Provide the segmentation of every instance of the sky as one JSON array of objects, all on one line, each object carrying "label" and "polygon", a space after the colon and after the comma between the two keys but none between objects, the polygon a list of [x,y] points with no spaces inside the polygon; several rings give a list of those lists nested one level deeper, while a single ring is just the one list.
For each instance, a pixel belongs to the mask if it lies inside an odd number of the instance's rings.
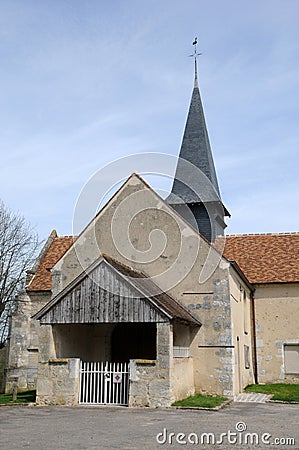
[{"label": "sky", "polygon": [[[89,179],[100,169],[109,178],[105,166],[124,157],[148,152],[178,155],[193,86],[192,41],[197,35],[199,43],[199,84],[223,202],[232,214],[226,233],[253,233],[298,231],[299,213],[299,135],[298,130],[299,108],[299,2],[295,0],[225,0],[170,0],[110,0],[0,0],[0,149],[1,161],[0,196],[7,206],[25,216],[44,240],[54,227],[60,236],[72,234],[72,222],[77,199]],[[165,189],[165,179],[144,174],[144,178],[156,189]],[[166,185],[171,188],[171,179],[167,179]]]}]

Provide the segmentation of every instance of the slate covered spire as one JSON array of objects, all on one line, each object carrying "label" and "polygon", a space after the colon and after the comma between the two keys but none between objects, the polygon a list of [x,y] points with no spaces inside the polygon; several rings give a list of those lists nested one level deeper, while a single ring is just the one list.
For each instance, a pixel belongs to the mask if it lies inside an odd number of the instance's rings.
[{"label": "slate covered spire", "polygon": [[[194,87],[182,141],[179,157],[172,189],[170,196],[167,198],[167,202],[189,221],[190,211],[184,212],[189,208],[194,216],[192,225],[194,225],[194,217],[196,222],[198,229],[209,241],[213,241],[217,235],[223,235],[226,225],[224,221],[224,216],[231,216],[222,203],[220,193],[214,162],[210,145],[206,123],[198,84],[197,70],[196,48],[194,54],[195,65]],[[187,167],[184,161],[187,161],[204,174],[207,178],[203,177],[200,182],[191,178],[191,166]],[[195,169],[193,177],[198,178],[198,173]],[[185,204],[185,208],[181,207]]]},{"label": "slate covered spire", "polygon": [[[220,193],[212,154],[201,99],[197,82],[197,78],[195,78],[195,85],[193,91],[185,128],[180,151],[179,157],[188,161],[201,170],[211,182],[216,190],[216,191],[220,198]],[[182,179],[184,174],[179,173],[183,169],[178,162],[175,179],[172,190],[173,193],[180,196],[183,194],[181,185],[176,182],[176,180]],[[194,200],[198,202],[198,199],[194,193]]]}]

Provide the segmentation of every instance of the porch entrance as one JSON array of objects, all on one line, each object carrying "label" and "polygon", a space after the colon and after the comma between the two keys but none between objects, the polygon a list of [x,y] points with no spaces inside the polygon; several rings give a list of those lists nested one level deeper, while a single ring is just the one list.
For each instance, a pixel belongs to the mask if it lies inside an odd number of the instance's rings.
[{"label": "porch entrance", "polygon": [[113,362],[129,362],[130,359],[141,359],[156,360],[156,323],[118,323],[115,327],[112,333],[111,340],[111,358]]},{"label": "porch entrance", "polygon": [[[64,382],[59,384],[47,377],[46,370],[44,376],[47,382],[41,384],[38,395],[44,401],[58,401],[68,404],[70,400],[75,403],[88,404],[129,405],[129,360],[135,360],[130,388],[132,404],[144,403],[155,406],[162,403],[168,405],[171,400],[169,389],[170,381],[172,337],[171,325],[177,322],[187,325],[188,334],[191,326],[198,328],[201,324],[180,304],[166,293],[160,292],[156,285],[145,275],[107,256],[102,256],[95,261],[36,314],[32,317],[40,321],[41,326],[46,325],[44,332],[48,337],[44,344],[43,356],[51,367],[55,364],[64,364],[66,371],[52,368],[52,372],[58,374]],[[151,380],[160,386],[165,395],[164,399],[157,398],[155,389],[149,389]],[[137,364],[150,366],[143,370],[144,380],[137,376]],[[176,345],[187,346],[184,340]],[[193,374],[189,371],[192,385]],[[81,367],[77,367],[82,360]]]},{"label": "porch entrance", "polygon": [[97,362],[85,362],[81,361],[80,374],[80,386],[79,403],[83,404],[118,405],[127,406],[129,397],[129,363]]}]

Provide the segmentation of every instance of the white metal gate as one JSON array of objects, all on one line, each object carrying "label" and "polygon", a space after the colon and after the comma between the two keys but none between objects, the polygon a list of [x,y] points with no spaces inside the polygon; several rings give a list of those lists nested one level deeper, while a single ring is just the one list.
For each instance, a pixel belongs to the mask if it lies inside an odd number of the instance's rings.
[{"label": "white metal gate", "polygon": [[79,403],[84,404],[123,405],[128,405],[129,387],[129,363],[97,362],[85,362],[81,361],[80,376],[80,388]]}]

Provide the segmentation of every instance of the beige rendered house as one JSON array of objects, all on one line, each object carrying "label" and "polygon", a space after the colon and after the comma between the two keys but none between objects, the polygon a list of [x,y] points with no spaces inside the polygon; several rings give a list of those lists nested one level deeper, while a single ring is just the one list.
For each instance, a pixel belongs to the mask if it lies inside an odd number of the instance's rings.
[{"label": "beige rendered house", "polygon": [[[299,233],[285,234],[224,236],[225,219],[229,214],[221,199],[196,76],[175,178],[170,196],[165,201],[137,174],[132,174],[78,237],[59,236],[53,231],[28,276],[26,291],[20,294],[20,307],[12,318],[6,373],[6,392],[10,391],[15,383],[23,390],[36,388],[38,404],[119,404],[133,406],[169,406],[174,401],[199,392],[235,397],[248,385],[257,382],[299,382],[299,342],[298,323],[299,301]],[[194,178],[191,165],[204,176]]]},{"label": "beige rendered house", "polygon": [[232,235],[226,237],[224,255],[228,258],[236,261],[254,288],[252,300],[254,316],[254,330],[257,361],[257,383],[290,382],[298,383],[299,379],[299,250],[299,233],[274,233],[272,234]]}]

